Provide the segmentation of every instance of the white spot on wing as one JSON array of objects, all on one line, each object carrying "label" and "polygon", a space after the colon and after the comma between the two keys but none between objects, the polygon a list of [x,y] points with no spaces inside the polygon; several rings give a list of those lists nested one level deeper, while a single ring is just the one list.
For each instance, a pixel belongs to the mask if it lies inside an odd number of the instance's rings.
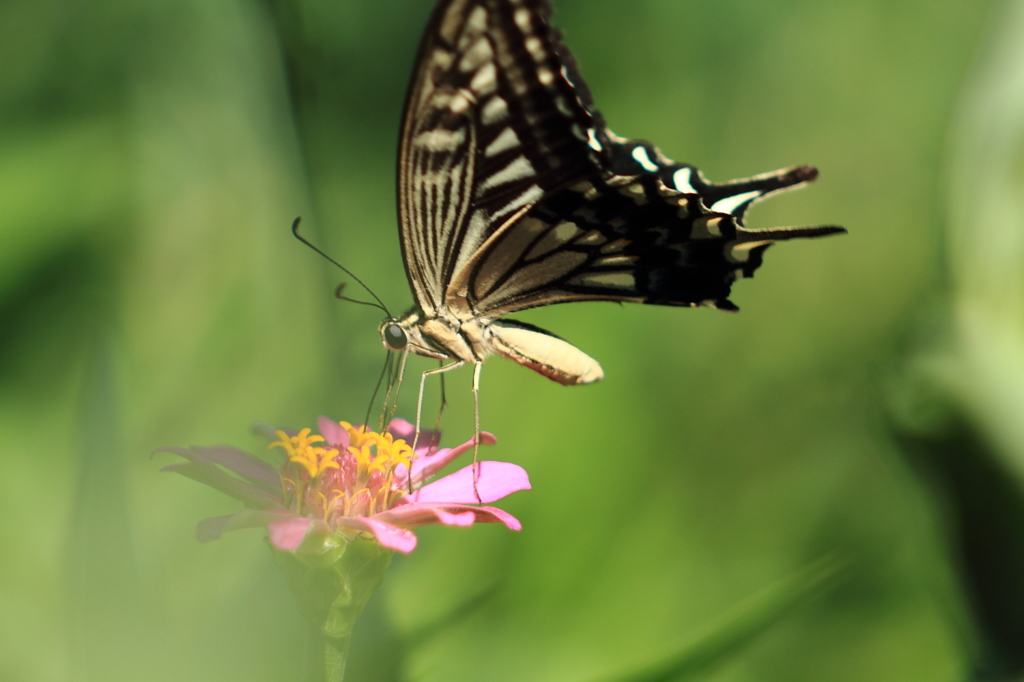
[{"label": "white spot on wing", "polygon": [[636,256],[617,255],[619,256],[610,256],[601,258],[594,262],[594,266],[621,267],[631,267],[636,260]]},{"label": "white spot on wing", "polygon": [[471,13],[467,21],[467,27],[476,32],[482,32],[486,30],[488,21],[488,14],[484,6],[478,4]]},{"label": "white spot on wing", "polygon": [[415,146],[435,152],[453,151],[459,147],[465,140],[466,135],[463,129],[456,130],[436,129],[421,133],[414,138],[413,143]]},{"label": "white spot on wing", "polygon": [[636,146],[632,152],[632,157],[646,170],[650,172],[655,172],[659,169],[651,160],[645,148],[641,146]]},{"label": "white spot on wing", "polygon": [[692,239],[705,239],[718,238],[722,236],[720,227],[721,217],[702,217],[695,220],[692,227],[690,237]]},{"label": "white spot on wing", "polygon": [[540,257],[560,247],[571,240],[580,232],[579,228],[573,223],[569,221],[564,221],[551,228],[534,246],[526,256],[527,260],[532,260]]},{"label": "white spot on wing", "polygon": [[633,290],[635,287],[635,278],[633,274],[629,272],[601,272],[597,273],[589,273],[569,279],[566,284],[574,285]]},{"label": "white spot on wing", "polygon": [[430,101],[431,106],[440,109],[449,107],[453,98],[453,94],[449,91],[440,90],[433,94]]},{"label": "white spot on wing", "polygon": [[696,190],[691,183],[692,169],[688,168],[681,168],[674,173],[673,178],[673,183],[678,191],[685,193],[696,193]]},{"label": "white spot on wing", "polygon": [[553,230],[553,235],[559,242],[566,242],[580,232],[579,228],[574,223],[567,221],[565,221],[558,224]]},{"label": "white spot on wing", "polygon": [[520,29],[524,31],[529,30],[531,22],[530,11],[525,8],[520,8],[516,10],[514,17],[515,22]]},{"label": "white spot on wing", "polygon": [[624,248],[630,243],[624,239],[619,239],[604,245],[601,249],[601,254],[616,254],[621,253]]},{"label": "white spot on wing", "polygon": [[480,66],[493,58],[493,53],[490,44],[486,38],[481,37],[465,52],[459,63],[459,69],[464,73],[469,73],[479,68]]},{"label": "white spot on wing", "polygon": [[436,48],[432,54],[431,58],[435,65],[436,65],[443,70],[447,70],[451,65],[454,59],[453,53],[441,48]]},{"label": "white spot on wing", "polygon": [[645,190],[640,183],[633,183],[620,188],[619,189],[619,193],[634,200],[639,205],[646,205],[648,201]]},{"label": "white spot on wing", "polygon": [[484,95],[489,94],[496,89],[496,68],[494,62],[488,62],[477,71],[470,83],[470,88],[477,93]]},{"label": "white spot on wing", "polygon": [[599,245],[604,243],[606,239],[600,231],[595,230],[591,230],[578,239],[577,238],[577,243],[585,245]]},{"label": "white spot on wing", "polygon": [[508,150],[516,147],[520,145],[520,141],[515,131],[511,128],[505,128],[485,150],[485,156],[494,156]]},{"label": "white spot on wing", "polygon": [[756,247],[768,245],[774,243],[770,240],[763,240],[761,241],[739,242],[731,242],[725,246],[724,251],[725,258],[733,263],[743,263],[748,261],[750,256],[750,251]]},{"label": "white spot on wing", "polygon": [[555,98],[555,103],[558,110],[564,117],[569,118],[573,118],[573,112],[568,106],[564,97],[558,94]]},{"label": "white spot on wing", "polygon": [[759,190],[752,191],[724,198],[716,202],[710,207],[712,211],[724,213],[731,213],[739,207],[757,198],[762,194]]},{"label": "white spot on wing", "polygon": [[498,211],[492,215],[492,220],[497,221],[502,219],[523,207],[537,202],[544,197],[544,191],[537,185],[530,185],[532,186],[513,200],[506,204]]},{"label": "white spot on wing", "polygon": [[508,117],[508,109],[505,100],[499,96],[494,96],[484,105],[481,111],[481,120],[484,125],[492,125]]},{"label": "white spot on wing", "polygon": [[500,171],[490,176],[485,182],[482,187],[483,190],[491,189],[500,185],[517,181],[535,175],[535,171],[531,163],[523,156],[519,156]]}]

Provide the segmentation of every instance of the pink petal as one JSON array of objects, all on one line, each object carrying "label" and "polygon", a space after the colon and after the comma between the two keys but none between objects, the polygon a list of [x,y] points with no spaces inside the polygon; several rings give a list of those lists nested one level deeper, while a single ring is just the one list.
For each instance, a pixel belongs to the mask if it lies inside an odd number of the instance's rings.
[{"label": "pink petal", "polygon": [[519,532],[522,528],[522,524],[518,519],[509,513],[501,509],[493,507],[479,507],[475,509],[477,516],[477,521],[483,523],[501,523],[511,530]]},{"label": "pink petal", "polygon": [[261,509],[279,508],[283,506],[283,502],[280,496],[271,493],[267,490],[230,475],[222,469],[211,463],[193,457],[193,461],[167,465],[160,470],[177,473],[214,488],[248,505]]},{"label": "pink petal", "polygon": [[436,451],[440,440],[440,431],[425,429],[420,431],[418,439],[416,438],[415,425],[400,418],[394,418],[386,430],[396,439],[404,439],[411,447],[416,439],[416,445],[415,452],[418,457],[428,456],[429,451]]},{"label": "pink petal", "polygon": [[191,461],[219,465],[272,492],[280,491],[281,483],[280,474],[274,467],[262,460],[246,452],[230,446],[192,446],[191,450],[167,447],[154,450],[153,454],[164,451],[178,454]]},{"label": "pink petal", "polygon": [[318,429],[321,436],[323,436],[327,444],[338,448],[340,451],[345,452],[349,446],[349,435],[346,429],[336,422],[326,417],[322,416],[318,418]]},{"label": "pink petal", "polygon": [[395,439],[403,439],[410,443],[415,433],[415,426],[411,423],[403,419],[395,417],[391,420],[387,427],[386,431],[392,434]]},{"label": "pink petal", "polygon": [[457,513],[452,513],[439,509],[434,510],[438,520],[442,525],[462,527],[468,527],[474,524],[476,517],[474,511],[469,510]]},{"label": "pink petal", "polygon": [[386,549],[407,554],[413,551],[417,544],[417,538],[413,532],[405,528],[401,528],[376,518],[360,517],[350,517],[339,520],[338,526],[371,533],[379,544]]},{"label": "pink petal", "polygon": [[[439,450],[432,454],[413,460],[413,480],[414,486],[418,486],[455,459],[474,447],[474,440],[471,439],[454,448]],[[484,445],[491,445],[497,442],[495,436],[488,432],[480,432],[480,443]]]},{"label": "pink petal", "polygon": [[475,491],[473,483],[473,464],[420,488],[407,498],[414,503],[448,503],[471,504],[489,503],[503,498],[512,493],[531,488],[528,476],[524,469],[515,464],[493,461],[482,461],[477,464],[477,479]]},{"label": "pink petal", "polygon": [[279,549],[286,551],[294,551],[301,545],[307,530],[314,521],[310,518],[299,516],[273,521],[267,525],[270,542]]},{"label": "pink petal", "polygon": [[470,525],[464,522],[470,513],[474,522],[489,523],[502,523],[512,530],[521,530],[521,523],[512,515],[500,509],[492,507],[479,507],[455,504],[407,504],[376,515],[374,517],[401,527],[415,527],[437,523],[462,526]]}]

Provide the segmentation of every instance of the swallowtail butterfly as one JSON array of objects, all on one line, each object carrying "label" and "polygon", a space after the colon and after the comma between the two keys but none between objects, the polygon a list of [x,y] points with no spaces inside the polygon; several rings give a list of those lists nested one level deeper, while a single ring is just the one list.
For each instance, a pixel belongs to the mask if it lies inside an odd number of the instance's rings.
[{"label": "swallowtail butterfly", "polygon": [[754,275],[767,248],[775,241],[845,232],[834,226],[746,230],[742,216],[751,204],[772,194],[803,185],[818,176],[815,167],[800,166],[721,184],[711,183],[693,166],[670,160],[649,142],[618,137],[607,128],[571,55],[552,26],[550,0],[440,0],[432,14],[418,54],[401,127],[398,166],[399,232],[406,273],[417,304],[401,317],[385,319],[379,330],[387,349],[451,362],[423,376],[474,363],[474,392],[478,388],[480,364],[491,354],[499,354],[562,384],[586,384],[603,377],[599,363],[564,340],[534,326],[504,318],[510,313],[557,303],[600,300],[738,310],[728,297],[733,281]]}]

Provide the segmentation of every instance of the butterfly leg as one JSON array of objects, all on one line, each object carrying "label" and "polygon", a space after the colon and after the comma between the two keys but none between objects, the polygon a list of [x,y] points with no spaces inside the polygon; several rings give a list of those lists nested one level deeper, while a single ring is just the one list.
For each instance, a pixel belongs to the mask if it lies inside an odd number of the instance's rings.
[{"label": "butterfly leg", "polygon": [[439,375],[440,385],[440,402],[438,414],[436,419],[431,442],[429,445],[429,451],[432,451],[439,446],[440,434],[440,426],[443,413],[446,406],[445,376],[443,373]]},{"label": "butterfly leg", "polygon": [[[446,402],[446,397],[444,383],[444,373],[463,365],[465,361],[457,361],[445,366],[442,361],[437,369],[427,371],[422,373],[418,396],[414,439],[412,443],[413,450],[415,451],[421,432],[421,424],[422,408],[426,377],[435,374],[439,375],[441,384],[441,402],[438,416],[435,423],[435,437],[440,425],[441,415],[444,409]],[[433,441],[429,445],[431,450],[439,444]]]},{"label": "butterfly leg", "polygon": [[[441,375],[441,408],[443,411],[444,403],[444,372],[450,372],[459,368],[466,364],[464,360],[457,360],[449,365],[443,365],[435,370],[428,370],[420,376],[420,393],[419,397],[416,401],[416,435],[413,436],[413,451],[416,452],[416,445],[420,439],[420,421],[423,416],[423,388],[427,382],[427,377],[436,374]],[[412,493],[413,480],[411,476],[409,480],[410,488],[410,493]],[[438,425],[440,422],[440,414],[437,418]]]},{"label": "butterfly leg", "polygon": [[389,379],[389,385],[385,396],[383,410],[380,423],[379,432],[383,433],[389,425],[397,408],[399,394],[404,375],[405,368],[409,353],[408,348],[402,352],[396,380]]},{"label": "butterfly leg", "polygon": [[482,503],[477,486],[479,472],[478,457],[478,453],[480,441],[480,426],[479,393],[480,378],[482,367],[482,362],[475,365],[474,372],[472,389],[474,398],[474,431],[473,478],[473,483],[474,493],[478,501]]}]

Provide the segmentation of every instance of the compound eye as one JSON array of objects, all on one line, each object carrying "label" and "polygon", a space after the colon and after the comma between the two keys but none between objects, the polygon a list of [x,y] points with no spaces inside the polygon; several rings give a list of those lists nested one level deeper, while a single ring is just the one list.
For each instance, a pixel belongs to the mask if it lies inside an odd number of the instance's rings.
[{"label": "compound eye", "polygon": [[396,350],[403,350],[407,344],[408,339],[406,334],[402,327],[397,324],[390,324],[385,327],[384,334],[385,341],[389,348]]}]

